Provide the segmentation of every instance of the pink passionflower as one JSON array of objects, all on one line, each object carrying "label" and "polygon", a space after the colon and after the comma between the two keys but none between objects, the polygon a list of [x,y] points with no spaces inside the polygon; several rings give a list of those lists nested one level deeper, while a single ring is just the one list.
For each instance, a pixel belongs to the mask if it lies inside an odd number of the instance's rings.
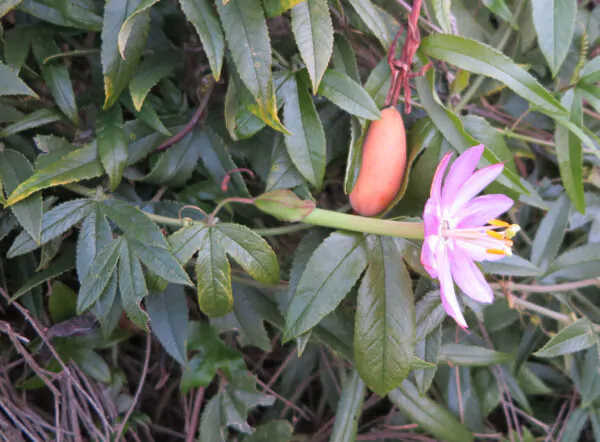
[{"label": "pink passionflower", "polygon": [[484,276],[475,263],[486,260],[493,261],[511,255],[512,238],[519,229],[518,225],[511,225],[495,218],[507,211],[513,205],[513,201],[505,195],[500,194],[476,196],[502,173],[503,164],[494,164],[475,171],[484,150],[484,145],[478,145],[467,150],[455,160],[444,181],[444,175],[453,153],[449,153],[444,156],[436,170],[431,187],[430,197],[426,203],[423,216],[425,237],[421,255],[421,261],[431,277],[439,279],[442,302],[446,311],[463,328],[468,328],[457,300],[454,283],[470,298],[481,303],[492,303],[493,293]]}]

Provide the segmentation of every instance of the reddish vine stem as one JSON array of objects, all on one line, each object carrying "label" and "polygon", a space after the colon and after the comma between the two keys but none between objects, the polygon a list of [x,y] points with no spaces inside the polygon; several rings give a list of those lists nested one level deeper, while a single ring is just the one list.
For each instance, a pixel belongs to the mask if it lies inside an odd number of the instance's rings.
[{"label": "reddish vine stem", "polygon": [[159,152],[167,149],[184,138],[194,127],[198,122],[205,112],[208,106],[209,101],[216,84],[215,80],[211,77],[202,98],[201,102],[193,116],[183,129],[172,137],[168,139],[156,148],[154,152]]},{"label": "reddish vine stem", "polygon": [[418,26],[418,22],[420,15],[422,0],[414,0],[412,9],[407,24],[407,34],[400,58],[399,60],[395,58],[398,39],[405,29],[401,26],[389,48],[387,57],[389,66],[391,71],[391,82],[389,91],[386,100],[386,106],[396,106],[398,100],[403,87],[404,88],[405,104],[405,113],[411,113],[411,91],[408,79],[421,76],[432,66],[431,62],[426,65],[416,72],[411,72],[412,65],[412,61],[420,44],[420,31]]}]

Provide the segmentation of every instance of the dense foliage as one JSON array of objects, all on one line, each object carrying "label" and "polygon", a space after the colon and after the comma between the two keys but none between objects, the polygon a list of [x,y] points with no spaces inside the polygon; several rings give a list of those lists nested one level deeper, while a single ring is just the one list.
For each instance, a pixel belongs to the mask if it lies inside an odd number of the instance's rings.
[{"label": "dense foliage", "polygon": [[[417,24],[411,22],[411,4],[399,0],[0,0],[0,440],[184,440],[253,442],[391,440],[600,440],[600,6],[592,0],[424,0]],[[480,166],[503,163],[503,172],[485,193],[508,195],[515,203],[504,219],[521,226],[510,257],[479,264],[496,295],[493,304],[481,304],[458,292],[468,330],[445,314],[438,281],[420,263],[423,211],[437,165],[447,152],[461,153],[478,144],[486,145]],[[363,144],[371,121],[378,120],[397,77],[388,60],[399,57],[405,45],[416,50],[412,65],[398,63],[409,80],[398,104],[407,131],[405,164],[397,196],[374,218],[351,216],[348,198],[360,172]]]}]

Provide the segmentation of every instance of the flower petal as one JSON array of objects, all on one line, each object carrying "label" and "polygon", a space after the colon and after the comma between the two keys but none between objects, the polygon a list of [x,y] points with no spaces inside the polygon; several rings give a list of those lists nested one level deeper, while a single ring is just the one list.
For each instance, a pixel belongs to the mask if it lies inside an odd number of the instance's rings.
[{"label": "flower petal", "polygon": [[499,176],[502,172],[504,165],[500,163],[480,169],[468,178],[455,195],[450,208],[450,213],[454,214]]},{"label": "flower petal", "polygon": [[441,200],[442,190],[442,183],[445,172],[449,162],[453,154],[451,151],[444,155],[437,167],[432,181],[430,193],[430,197],[435,200],[439,202]]},{"label": "flower petal", "polygon": [[445,245],[441,241],[438,247],[438,265],[437,270],[438,270],[442,303],[447,314],[454,318],[458,325],[464,329],[466,329],[467,325],[457,300],[453,281],[452,279],[448,251]]},{"label": "flower petal", "polygon": [[439,215],[439,201],[431,198],[426,202],[423,214],[424,228],[424,232],[425,238],[431,235],[435,235],[439,234],[439,229],[441,221]]},{"label": "flower petal", "polygon": [[482,303],[489,303],[493,302],[493,292],[482,273],[472,260],[459,248],[449,251],[451,266],[451,271],[453,279],[460,288],[467,296],[476,301]]},{"label": "flower petal", "polygon": [[455,228],[471,228],[483,226],[489,221],[496,218],[510,209],[515,202],[505,195],[497,194],[479,196],[473,199],[464,205],[460,212],[455,215],[459,220]]},{"label": "flower petal", "polygon": [[423,244],[421,254],[421,263],[432,278],[437,278],[438,275],[437,270],[436,250],[440,239],[438,236],[432,235],[428,237],[427,236]]},{"label": "flower petal", "polygon": [[442,193],[442,206],[446,208],[450,206],[454,197],[460,188],[473,173],[478,164],[484,150],[484,146],[481,144],[467,150],[458,157],[451,166],[443,186]]}]

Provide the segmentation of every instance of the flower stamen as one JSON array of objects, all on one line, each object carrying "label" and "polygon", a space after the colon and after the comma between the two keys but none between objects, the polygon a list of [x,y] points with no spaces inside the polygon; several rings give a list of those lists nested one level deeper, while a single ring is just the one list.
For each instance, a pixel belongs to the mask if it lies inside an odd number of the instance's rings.
[{"label": "flower stamen", "polygon": [[512,252],[510,249],[506,250],[494,249],[486,249],[486,252],[490,254],[497,255],[512,256]]}]

